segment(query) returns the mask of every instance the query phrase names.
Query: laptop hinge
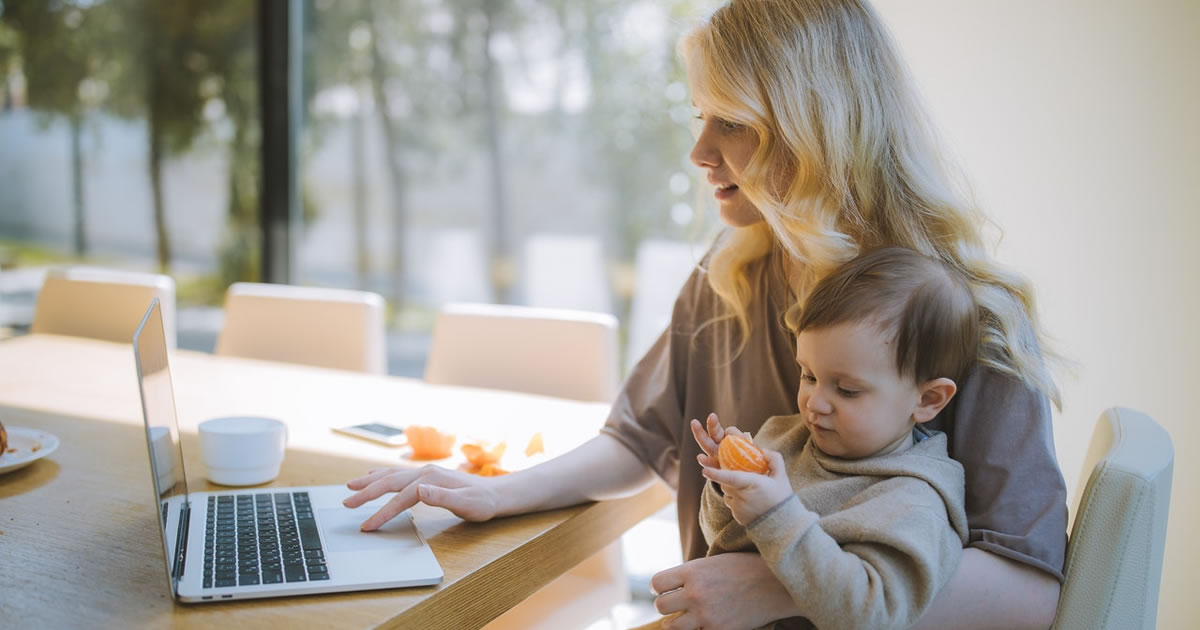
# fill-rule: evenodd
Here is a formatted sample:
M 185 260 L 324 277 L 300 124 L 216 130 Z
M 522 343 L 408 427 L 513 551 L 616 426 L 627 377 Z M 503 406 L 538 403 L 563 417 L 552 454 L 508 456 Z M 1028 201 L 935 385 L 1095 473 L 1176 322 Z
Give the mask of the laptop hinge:
M 186 556 L 190 518 L 190 503 L 185 499 L 181 504 L 177 531 L 175 555 L 172 571 L 172 576 L 176 581 L 181 580 L 184 573 L 184 567 Z

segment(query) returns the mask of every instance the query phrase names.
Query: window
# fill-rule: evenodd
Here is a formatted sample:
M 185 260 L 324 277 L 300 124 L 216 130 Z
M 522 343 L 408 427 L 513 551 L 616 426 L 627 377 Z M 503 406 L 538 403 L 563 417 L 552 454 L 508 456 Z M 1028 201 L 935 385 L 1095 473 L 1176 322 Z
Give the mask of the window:
M 303 76 L 296 178 L 301 210 L 293 220 L 292 281 L 298 284 L 369 289 L 387 297 L 391 316 L 390 371 L 419 376 L 435 311 L 447 301 L 493 301 L 606 310 L 629 320 L 637 254 L 644 241 L 702 244 L 714 228 L 713 210 L 697 196 L 697 173 L 688 162 L 690 103 L 674 44 L 696 2 L 626 0 L 311 0 L 291 4 L 303 24 L 289 36 Z M 179 284 L 180 347 L 210 350 L 221 318 L 214 314 L 230 281 L 260 278 L 262 140 L 258 5 L 244 0 L 157 2 L 142 0 L 0 1 L 0 77 L 4 91 L 0 120 L 0 265 L 25 272 L 27 288 L 0 290 L 0 320 L 19 331 L 31 309 L 37 269 L 61 261 L 167 271 Z

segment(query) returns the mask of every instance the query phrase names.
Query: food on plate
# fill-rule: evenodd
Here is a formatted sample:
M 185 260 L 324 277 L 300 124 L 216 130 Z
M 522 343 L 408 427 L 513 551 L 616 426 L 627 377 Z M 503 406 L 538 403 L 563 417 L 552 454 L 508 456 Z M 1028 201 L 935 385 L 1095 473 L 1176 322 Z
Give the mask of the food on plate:
M 444 433 L 431 426 L 411 425 L 405 428 L 409 444 L 412 449 L 412 460 L 427 460 L 442 459 L 448 457 L 452 454 L 452 448 L 457 438 L 452 434 Z
M 461 445 L 461 450 L 464 455 L 471 466 L 477 468 L 495 464 L 500 460 L 506 450 L 506 442 L 502 442 L 489 449 L 485 443 L 469 443 Z
M 524 451 L 525 456 L 530 457 L 534 455 L 543 453 L 545 452 L 543 439 L 541 433 L 537 432 L 532 437 Z
M 726 434 L 720 443 L 718 449 L 718 461 L 722 469 L 745 471 L 766 474 L 769 468 L 767 460 L 761 449 L 753 443 L 748 435 Z

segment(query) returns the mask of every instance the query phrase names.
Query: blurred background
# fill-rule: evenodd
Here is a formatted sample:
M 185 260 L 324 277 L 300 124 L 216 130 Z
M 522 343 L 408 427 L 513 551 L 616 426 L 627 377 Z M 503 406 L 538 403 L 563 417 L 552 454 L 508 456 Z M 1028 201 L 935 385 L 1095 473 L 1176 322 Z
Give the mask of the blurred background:
M 419 377 L 437 307 L 450 300 L 495 301 L 607 311 L 621 319 L 627 367 L 660 330 L 681 279 L 718 227 L 708 187 L 687 161 L 689 98 L 674 48 L 675 38 L 707 0 L 310 0 L 291 2 L 284 26 L 247 0 L 0 0 L 0 328 L 19 335 L 27 325 L 46 266 L 73 262 L 169 272 L 178 282 L 180 346 L 211 351 L 225 288 L 238 278 L 375 290 L 390 300 L 389 371 Z M 1034 279 L 1043 322 L 1071 364 L 1060 372 L 1065 404 L 1054 420 L 1059 456 L 1069 487 L 1075 486 L 1093 424 L 1103 408 L 1121 404 L 1148 412 L 1172 433 L 1177 454 L 1159 617 L 1160 628 L 1195 628 L 1200 604 L 1192 594 L 1190 568 L 1200 561 L 1198 489 L 1200 466 L 1186 452 L 1200 444 L 1192 391 L 1200 380 L 1200 331 L 1193 321 L 1200 308 L 1200 200 L 1200 3 L 1193 0 L 877 0 L 951 149 L 995 226 L 997 256 Z M 285 257 L 264 267 L 262 253 L 274 219 L 288 228 Z M 287 90 L 276 89 L 281 75 L 264 71 L 263 52 L 288 60 Z
M 0 0 L 0 266 L 9 271 L 0 294 L 0 324 L 18 333 L 30 322 L 34 294 L 47 265 L 75 262 L 169 273 L 178 283 L 180 347 L 211 351 L 219 328 L 224 291 L 234 280 L 271 281 L 378 291 L 390 302 L 389 371 L 420 376 L 436 307 L 448 301 L 502 302 L 606 311 L 629 321 L 637 255 L 673 259 L 673 271 L 651 291 L 668 310 L 679 285 L 716 227 L 710 199 L 689 160 L 691 106 L 673 44 L 697 2 L 613 0 L 303 0 L 280 14 L 263 15 L 274 4 L 239 0 Z M 286 221 L 288 255 L 270 271 L 263 266 L 264 207 Z M 262 55 L 286 54 L 291 82 L 281 90 Z M 657 333 L 624 328 L 629 357 L 641 354 Z M 265 165 L 289 182 L 290 198 L 263 184 Z M 290 114 L 283 139 L 263 132 L 279 112 Z M 261 158 L 292 151 L 293 162 Z

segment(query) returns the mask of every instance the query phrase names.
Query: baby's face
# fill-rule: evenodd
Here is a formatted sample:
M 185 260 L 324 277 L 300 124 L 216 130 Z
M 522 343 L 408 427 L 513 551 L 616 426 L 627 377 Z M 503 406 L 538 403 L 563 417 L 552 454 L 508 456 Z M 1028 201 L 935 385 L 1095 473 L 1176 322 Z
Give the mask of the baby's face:
M 900 376 L 896 366 L 892 342 L 872 323 L 852 323 L 801 332 L 797 338 L 797 359 L 801 372 L 798 402 L 800 411 L 811 431 L 814 442 L 826 453 L 840 457 L 857 458 L 888 452 L 907 445 L 915 422 L 913 415 L 922 396 L 914 380 Z

